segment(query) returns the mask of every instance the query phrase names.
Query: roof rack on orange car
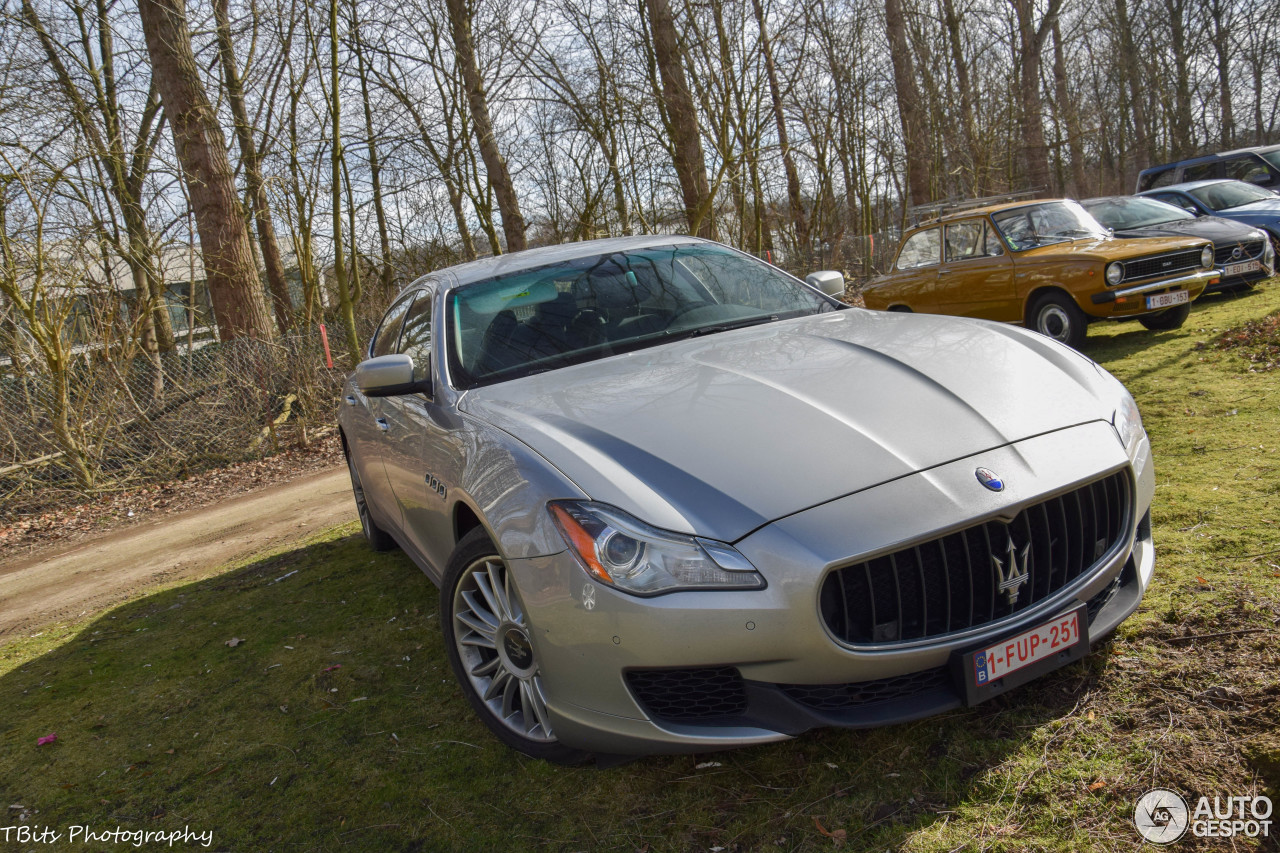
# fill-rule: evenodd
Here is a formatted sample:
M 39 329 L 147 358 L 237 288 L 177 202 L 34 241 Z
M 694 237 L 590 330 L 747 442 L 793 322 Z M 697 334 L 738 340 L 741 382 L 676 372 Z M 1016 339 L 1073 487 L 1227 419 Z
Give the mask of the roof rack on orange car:
M 1040 188 L 971 199 L 962 199 L 954 197 L 924 204 L 907 207 L 908 218 L 917 225 L 937 220 L 949 214 L 1001 203 L 1033 198 L 1043 192 L 1045 188 Z

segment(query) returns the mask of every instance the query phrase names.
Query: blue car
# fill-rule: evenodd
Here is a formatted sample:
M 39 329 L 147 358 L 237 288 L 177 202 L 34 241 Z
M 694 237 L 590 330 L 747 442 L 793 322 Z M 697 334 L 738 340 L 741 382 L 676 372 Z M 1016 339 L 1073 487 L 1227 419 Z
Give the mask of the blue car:
M 1162 187 L 1137 194 L 1172 204 L 1197 216 L 1215 216 L 1240 222 L 1267 231 L 1274 248 L 1280 253 L 1280 197 L 1269 190 L 1242 181 L 1219 179 L 1194 181 Z

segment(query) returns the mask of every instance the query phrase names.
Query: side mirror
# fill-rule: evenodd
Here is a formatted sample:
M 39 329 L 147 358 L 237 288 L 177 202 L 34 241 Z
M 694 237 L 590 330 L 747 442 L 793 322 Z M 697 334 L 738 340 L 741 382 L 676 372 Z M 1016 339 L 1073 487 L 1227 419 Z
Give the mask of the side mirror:
M 837 271 L 828 270 L 811 273 L 804 279 L 807 283 L 829 296 L 838 297 L 843 297 L 845 292 L 845 281 L 843 275 Z
M 368 359 L 358 365 L 355 372 L 356 385 L 363 394 L 369 397 L 399 396 L 414 393 L 429 393 L 431 386 L 429 377 L 415 381 L 415 368 L 412 356 L 401 354 L 393 354 Z
M 1199 216 L 1200 214 L 1198 210 L 1193 206 L 1188 205 L 1184 205 L 1182 209 L 1193 216 Z

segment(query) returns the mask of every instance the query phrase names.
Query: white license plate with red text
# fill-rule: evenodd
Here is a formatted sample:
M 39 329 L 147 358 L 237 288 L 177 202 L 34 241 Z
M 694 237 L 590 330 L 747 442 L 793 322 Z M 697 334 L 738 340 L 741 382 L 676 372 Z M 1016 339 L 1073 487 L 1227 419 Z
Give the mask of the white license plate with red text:
M 1079 643 L 1081 639 L 1080 611 L 1076 610 L 1060 616 L 1049 622 L 1041 625 L 982 650 L 974 656 L 974 678 L 977 685 L 984 685 L 995 681 L 1034 663 L 1055 655 Z
M 1159 309 L 1173 306 L 1189 302 L 1189 292 L 1185 290 L 1180 290 L 1167 293 L 1146 297 L 1146 309 Z
M 1258 271 L 1262 268 L 1260 262 L 1255 260 L 1246 262 L 1237 263 L 1226 265 L 1223 271 L 1223 275 L 1229 277 Z

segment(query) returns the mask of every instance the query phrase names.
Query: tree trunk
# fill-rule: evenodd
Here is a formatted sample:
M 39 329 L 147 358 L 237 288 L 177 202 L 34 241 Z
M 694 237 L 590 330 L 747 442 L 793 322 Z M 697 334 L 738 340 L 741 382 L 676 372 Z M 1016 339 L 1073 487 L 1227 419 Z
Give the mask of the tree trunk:
M 1087 195 L 1083 148 L 1081 144 L 1081 131 L 1077 112 L 1069 91 L 1061 36 L 1058 23 L 1055 19 L 1051 28 L 1053 43 L 1053 66 L 1055 86 L 1055 96 L 1065 129 L 1070 167 L 1072 177 L 1070 190 L 1073 197 L 1079 198 Z
M 1147 89 L 1138 66 L 1138 55 L 1126 0 L 1115 0 L 1114 4 L 1121 48 L 1119 59 L 1124 77 L 1124 87 L 1128 93 L 1128 107 L 1133 121 L 1136 152 L 1134 158 L 1135 174 L 1150 165 L 1152 156 L 1145 102 Z
M 251 213 L 254 220 L 278 330 L 284 335 L 294 324 L 294 314 L 277 239 L 271 217 L 271 211 L 260 166 L 260 161 L 246 109 L 242 85 L 232 43 L 228 10 L 229 0 L 215 0 L 214 6 L 219 53 L 244 171 Z
M 1049 0 L 1045 14 L 1037 24 L 1034 19 L 1035 7 L 1033 0 L 1009 0 L 1015 11 L 1019 41 L 1018 68 L 1019 72 L 1018 91 L 1020 120 L 1026 166 L 1026 178 L 1028 189 L 1037 190 L 1049 187 L 1048 147 L 1045 140 L 1043 124 L 1043 101 L 1040 88 L 1041 60 L 1045 38 L 1057 17 L 1062 0 Z
M 360 82 L 370 174 L 372 185 L 372 198 L 378 230 L 381 258 L 379 281 L 386 297 L 391 294 L 393 274 L 390 241 L 381 180 L 381 165 L 375 139 L 363 44 L 356 15 L 357 3 L 352 3 L 352 41 L 356 53 L 358 74 Z
M 681 189 L 689 231 L 699 236 L 715 239 L 715 231 L 712 203 L 694 100 L 688 85 L 672 12 L 667 0 L 644 0 L 655 56 L 661 81 L 662 93 L 673 151 L 674 166 Z
M 907 36 L 902 0 L 885 0 L 886 26 L 890 49 L 897 104 L 902 126 L 906 163 L 908 193 L 912 205 L 926 204 L 930 199 L 929 160 L 928 142 L 925 131 L 927 126 L 920 93 L 917 87 L 913 58 Z
M 193 53 L 182 0 L 139 0 L 141 20 L 154 77 L 172 130 L 176 151 L 191 198 L 200 238 L 207 281 L 222 341 L 246 336 L 270 341 L 272 333 L 261 288 L 253 265 L 249 239 L 239 205 L 221 128 L 203 87 Z
M 331 191 L 332 225 L 334 245 L 334 277 L 339 299 L 339 314 L 344 326 L 350 366 L 354 369 L 360 360 L 358 335 L 355 327 L 354 306 L 348 283 L 344 257 L 342 217 L 342 179 L 344 154 L 341 139 L 337 15 L 337 0 L 330 0 L 329 14 L 330 34 L 330 84 L 329 101 L 332 138 L 330 163 L 331 167 Z
M 446 0 L 452 38 L 458 65 L 465 84 L 476 135 L 489 180 L 496 195 L 508 251 L 518 251 L 526 248 L 526 226 L 507 164 L 498 147 L 488 107 L 487 96 L 476 59 L 472 35 L 471 11 L 466 0 Z
M 760 34 L 760 48 L 764 61 L 787 185 L 790 210 L 795 228 L 797 245 L 801 252 L 806 251 L 810 244 L 809 225 L 801 196 L 801 189 L 798 173 L 790 147 L 786 126 L 781 93 L 761 0 L 751 0 Z

